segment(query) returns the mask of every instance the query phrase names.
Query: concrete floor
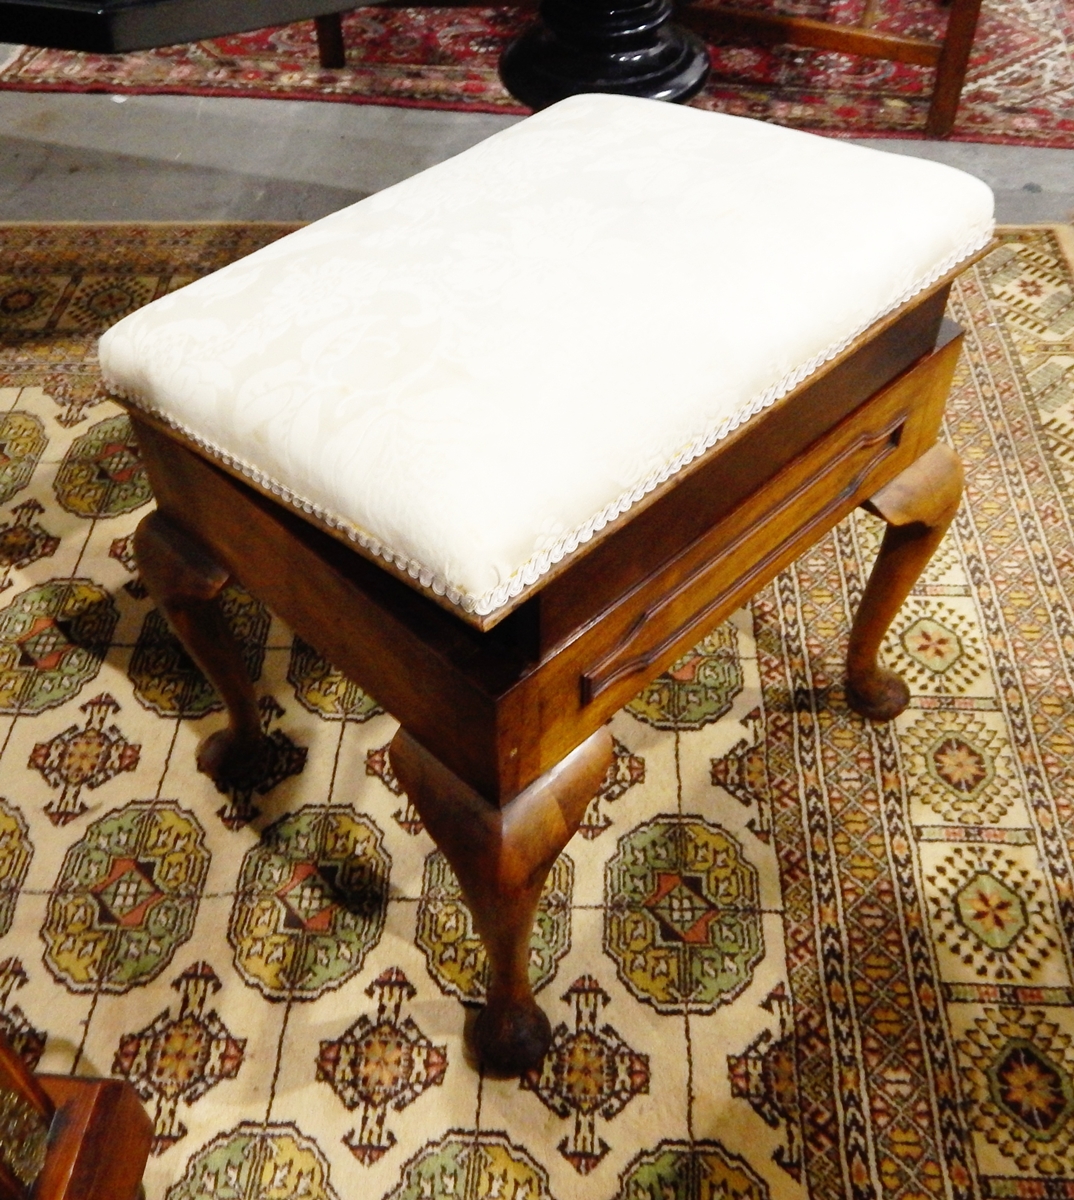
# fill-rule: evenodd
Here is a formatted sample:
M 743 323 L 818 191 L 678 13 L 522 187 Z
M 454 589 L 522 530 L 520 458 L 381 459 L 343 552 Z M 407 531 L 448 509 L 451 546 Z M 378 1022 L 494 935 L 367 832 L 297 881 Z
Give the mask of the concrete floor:
M 472 145 L 519 118 L 334 103 L 167 96 L 119 96 L 2 91 L 0 105 L 0 220 L 316 219 Z M 951 163 L 986 180 L 996 192 L 999 221 L 1007 223 L 1074 221 L 1074 151 L 884 139 L 862 144 Z M 0 45 L 0 63 L 9 48 Z

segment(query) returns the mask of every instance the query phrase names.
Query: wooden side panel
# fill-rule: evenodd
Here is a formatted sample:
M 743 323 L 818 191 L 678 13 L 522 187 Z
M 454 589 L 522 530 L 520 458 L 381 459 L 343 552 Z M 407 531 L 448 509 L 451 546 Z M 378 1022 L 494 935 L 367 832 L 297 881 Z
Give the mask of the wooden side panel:
M 550 580 L 539 593 L 541 646 L 544 652 L 577 633 L 579 626 L 688 545 L 879 390 L 936 347 L 949 287 L 944 285 L 878 328 L 864 345 L 834 361 L 767 410 L 759 414 L 640 503 L 626 519 L 614 523 L 559 576 Z
M 239 581 L 272 608 L 300 636 L 379 701 L 449 767 L 488 796 L 499 793 L 495 696 L 517 681 L 521 670 L 517 655 L 501 651 L 494 638 L 463 624 L 335 541 L 184 448 L 132 413 L 138 439 L 160 509 L 205 541 Z
M 0 1032 L 0 1096 L 4 1109 L 4 1128 L 0 1134 L 0 1199 L 5 1200 L 26 1200 L 41 1170 L 46 1138 L 54 1113 L 52 1101 L 4 1035 Z
M 719 450 L 713 475 L 698 471 L 665 497 L 667 527 L 697 532 L 673 554 L 647 524 L 635 540 L 628 521 L 603 556 L 580 557 L 558 584 L 572 632 L 536 659 L 532 605 L 547 599 L 543 593 L 486 633 L 452 615 L 274 500 L 267 498 L 185 447 L 136 412 L 132 414 L 160 508 L 200 538 L 228 569 L 336 666 L 373 694 L 433 755 L 493 803 L 504 804 L 578 745 L 638 690 L 814 540 L 923 453 L 934 442 L 960 343 L 955 337 L 849 413 L 774 474 L 750 441 L 730 442 Z M 704 513 L 710 492 L 723 515 L 696 530 L 697 507 Z M 589 565 L 604 562 L 616 587 L 611 597 Z M 766 472 L 759 486 L 736 493 L 755 468 Z M 797 414 L 797 437 L 810 419 Z M 727 494 L 738 495 L 727 511 Z
M 962 340 L 960 335 L 911 369 L 841 423 L 668 564 L 631 591 L 569 645 L 543 663 L 525 686 L 524 708 L 541 714 L 540 747 L 526 746 L 527 768 L 542 772 L 633 697 L 647 683 L 841 519 L 925 452 L 935 441 Z

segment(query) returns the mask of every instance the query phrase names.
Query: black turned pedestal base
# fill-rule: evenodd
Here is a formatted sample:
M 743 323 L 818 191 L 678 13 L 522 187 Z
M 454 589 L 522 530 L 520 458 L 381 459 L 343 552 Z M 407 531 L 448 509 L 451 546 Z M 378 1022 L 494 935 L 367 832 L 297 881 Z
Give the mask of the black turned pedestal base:
M 509 93 L 537 110 L 571 95 L 587 92 L 607 92 L 670 101 L 685 101 L 700 89 L 710 69 L 706 46 L 692 34 L 670 23 L 671 5 L 665 0 L 647 0 L 641 4 L 618 3 L 614 0 L 542 0 L 539 20 L 511 43 L 500 60 L 500 76 Z

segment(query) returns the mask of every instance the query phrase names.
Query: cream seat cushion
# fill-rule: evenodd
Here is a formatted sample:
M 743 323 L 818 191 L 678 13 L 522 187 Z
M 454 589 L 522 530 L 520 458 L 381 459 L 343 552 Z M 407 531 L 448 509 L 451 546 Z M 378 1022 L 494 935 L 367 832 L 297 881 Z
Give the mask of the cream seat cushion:
M 433 168 L 319 221 L 126 317 L 101 338 L 100 361 L 109 388 L 175 427 L 258 484 L 319 518 L 470 613 L 493 613 L 656 486 L 833 357 L 863 330 L 985 245 L 992 231 L 992 193 L 977 179 L 948 167 L 756 122 L 643 100 L 595 94 L 568 99 Z

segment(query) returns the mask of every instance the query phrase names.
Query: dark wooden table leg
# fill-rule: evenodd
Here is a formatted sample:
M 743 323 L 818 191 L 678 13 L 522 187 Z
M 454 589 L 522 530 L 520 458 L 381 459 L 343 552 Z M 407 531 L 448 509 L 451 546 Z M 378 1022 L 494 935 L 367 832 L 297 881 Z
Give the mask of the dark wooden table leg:
M 340 69 L 346 66 L 346 58 L 341 13 L 334 13 L 314 18 L 320 66 L 325 69 Z
M 216 600 L 229 578 L 228 570 L 219 564 L 203 544 L 158 510 L 142 519 L 133 538 L 136 561 L 150 595 L 170 623 L 181 643 L 216 689 L 226 705 L 230 725 L 207 738 L 198 750 L 198 769 L 223 783 L 232 776 L 241 776 L 258 755 L 265 740 L 256 696 L 238 645 Z
M 939 442 L 863 505 L 889 524 L 851 630 L 848 649 L 846 691 L 849 706 L 862 715 L 873 720 L 888 720 L 902 712 L 909 700 L 909 691 L 902 677 L 878 665 L 877 656 L 882 639 L 909 592 L 927 564 L 955 515 L 962 494 L 963 476 L 961 465 L 953 449 Z
M 529 947 L 539 896 L 552 864 L 578 827 L 588 803 L 601 785 L 613 756 L 611 734 L 603 727 L 542 777 L 499 809 L 450 771 L 401 728 L 388 751 L 393 769 L 432 837 L 454 868 L 488 955 L 490 974 L 486 1005 L 473 1026 L 473 1051 L 483 1067 L 495 1076 L 517 1076 L 541 1060 L 551 1040 L 550 1022 L 535 1002 L 529 978 Z
M 699 90 L 710 71 L 707 47 L 695 35 L 670 23 L 672 0 L 541 0 L 539 21 L 525 31 L 506 48 L 500 62 L 500 76 L 509 93 L 537 110 L 568 96 L 586 92 L 608 92 L 671 101 L 685 101 Z

